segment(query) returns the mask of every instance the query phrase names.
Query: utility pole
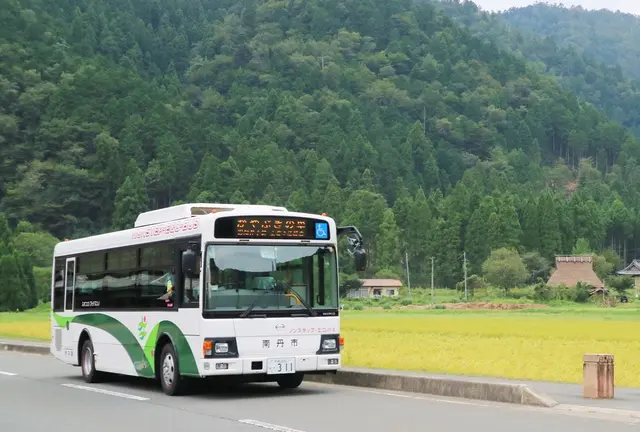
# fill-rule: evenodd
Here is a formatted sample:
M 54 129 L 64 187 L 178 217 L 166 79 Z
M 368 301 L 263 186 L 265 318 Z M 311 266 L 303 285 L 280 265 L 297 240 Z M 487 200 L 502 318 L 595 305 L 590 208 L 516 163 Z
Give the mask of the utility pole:
M 426 105 L 423 105 L 423 135 L 426 136 Z
M 407 277 L 407 281 L 409 293 L 411 295 L 410 275 L 409 270 L 409 265 L 408 254 L 405 250 L 405 262 Z
M 463 252 L 463 260 L 464 280 L 464 285 L 465 297 L 465 301 L 467 301 L 467 267 L 466 252 L 467 251 Z
M 431 301 L 433 307 L 434 299 L 434 257 L 431 257 Z

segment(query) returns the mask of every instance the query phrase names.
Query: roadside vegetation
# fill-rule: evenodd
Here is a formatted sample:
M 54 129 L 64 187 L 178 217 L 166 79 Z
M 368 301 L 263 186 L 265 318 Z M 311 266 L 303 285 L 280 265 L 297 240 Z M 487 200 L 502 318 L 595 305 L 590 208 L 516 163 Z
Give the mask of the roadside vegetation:
M 575 304 L 608 307 L 618 307 L 632 304 L 635 298 L 634 281 L 631 277 L 615 275 L 615 270 L 622 268 L 621 260 L 612 250 L 606 250 L 599 254 L 594 253 L 585 239 L 579 238 L 572 250 L 572 255 L 587 256 L 592 258 L 594 272 L 605 285 L 605 290 L 598 291 L 591 285 L 579 282 L 574 286 L 548 286 L 547 282 L 555 270 L 547 260 L 536 252 L 522 253 L 514 248 L 501 248 L 490 251 L 487 258 L 475 272 L 469 271 L 465 282 L 464 278 L 456 283 L 454 290 L 438 287 L 431 288 L 419 285 L 409 289 L 406 283 L 401 289 L 398 296 L 373 298 L 350 298 L 349 292 L 360 288 L 361 284 L 356 275 L 343 275 L 341 288 L 342 304 L 345 310 L 395 309 L 516 309 L 558 306 Z M 406 277 L 394 269 L 382 269 L 376 273 L 376 277 L 402 280 Z
M 591 295 L 591 288 L 587 285 L 579 285 L 575 287 L 549 287 L 541 281 L 539 284 L 513 289 L 506 293 L 502 289 L 490 286 L 481 288 L 468 287 L 466 300 L 464 290 L 456 290 L 437 288 L 413 288 L 409 294 L 408 288 L 402 288 L 399 295 L 394 297 L 364 298 L 342 298 L 341 302 L 344 310 L 427 310 L 431 309 L 444 310 L 516 310 L 536 308 L 552 309 L 577 307 L 582 308 L 622 308 L 626 310 L 636 307 L 640 307 L 640 303 L 633 295 L 625 290 L 619 293 L 612 289 L 608 294 L 602 295 L 597 294 Z M 627 303 L 621 303 L 621 298 L 625 298 Z

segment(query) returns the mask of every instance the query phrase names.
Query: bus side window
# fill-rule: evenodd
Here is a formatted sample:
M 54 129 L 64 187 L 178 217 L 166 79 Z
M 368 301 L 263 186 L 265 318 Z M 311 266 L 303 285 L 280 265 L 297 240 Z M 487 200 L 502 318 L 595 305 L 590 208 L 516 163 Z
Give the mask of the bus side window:
M 53 292 L 52 307 L 53 311 L 64 311 L 64 300 L 65 286 L 64 282 L 65 266 L 65 261 L 57 259 L 55 263 L 54 274 L 54 283 Z

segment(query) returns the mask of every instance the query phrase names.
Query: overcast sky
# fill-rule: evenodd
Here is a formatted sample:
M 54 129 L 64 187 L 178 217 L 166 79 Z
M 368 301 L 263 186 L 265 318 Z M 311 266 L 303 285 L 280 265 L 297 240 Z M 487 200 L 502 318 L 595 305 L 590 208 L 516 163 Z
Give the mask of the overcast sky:
M 580 5 L 587 9 L 601 9 L 606 8 L 614 11 L 618 10 L 629 13 L 640 15 L 640 0 L 556 0 L 544 2 L 563 4 L 567 7 Z M 490 11 L 495 11 L 507 9 L 511 7 L 521 7 L 530 5 L 539 1 L 534 0 L 474 0 L 475 3 L 485 10 Z

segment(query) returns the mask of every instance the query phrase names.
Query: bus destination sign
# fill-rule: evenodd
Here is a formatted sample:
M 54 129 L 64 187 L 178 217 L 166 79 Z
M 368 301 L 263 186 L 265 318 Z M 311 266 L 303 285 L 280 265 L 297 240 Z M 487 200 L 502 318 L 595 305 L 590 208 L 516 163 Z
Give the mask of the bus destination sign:
M 328 222 L 314 219 L 291 217 L 253 216 L 241 216 L 239 217 L 222 217 L 216 221 L 215 232 L 215 238 L 240 238 L 263 239 L 292 239 L 315 240 L 328 240 L 330 236 Z

